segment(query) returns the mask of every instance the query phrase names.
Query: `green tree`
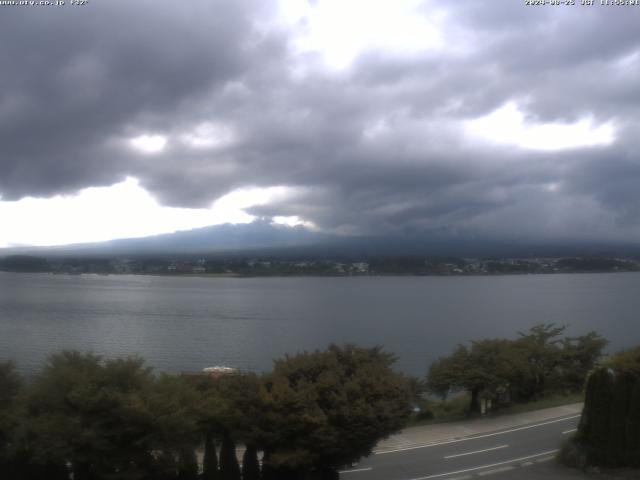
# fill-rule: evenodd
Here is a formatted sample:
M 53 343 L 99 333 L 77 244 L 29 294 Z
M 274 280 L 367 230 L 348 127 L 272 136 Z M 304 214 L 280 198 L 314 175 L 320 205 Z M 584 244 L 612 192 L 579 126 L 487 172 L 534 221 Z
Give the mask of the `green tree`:
M 391 368 L 395 358 L 378 347 L 366 349 L 348 345 L 341 347 L 332 344 L 327 350 L 288 356 L 275 361 L 273 372 L 266 378 L 262 395 L 263 400 L 262 431 L 270 433 L 261 440 L 266 453 L 262 463 L 267 467 L 278 469 L 282 477 L 292 472 L 312 471 L 321 472 L 349 464 L 370 453 L 378 441 L 403 427 L 410 414 L 410 395 L 406 378 L 393 372 Z
M 529 400 L 541 396 L 545 391 L 559 387 L 559 367 L 563 365 L 564 355 L 561 347 L 562 343 L 560 336 L 564 333 L 566 326 L 557 327 L 554 323 L 549 324 L 540 324 L 533 327 L 526 333 L 520 333 L 520 337 L 515 344 L 517 349 L 522 356 L 522 369 L 518 383 L 517 393 L 521 400 Z
M 215 443 L 213 434 L 210 430 L 205 433 L 205 439 L 203 463 L 203 474 L 202 476 L 203 480 L 219 480 L 218 462 Z
M 217 438 L 223 441 L 220 457 L 219 468 L 219 478 L 227 478 L 230 474 L 234 479 L 239 473 L 239 467 L 234 456 L 229 455 L 229 445 L 238 441 L 248 445 L 259 445 L 264 435 L 259 426 L 262 410 L 260 394 L 261 384 L 259 377 L 251 373 L 240 373 L 215 377 L 202 376 L 194 379 L 193 383 L 200 396 L 199 421 L 201 431 L 212 439 Z
M 0 411 L 6 410 L 12 406 L 23 384 L 22 379 L 15 369 L 15 365 L 11 362 L 0 362 Z
M 618 353 L 612 356 L 604 362 L 604 366 L 621 374 L 636 377 L 640 377 L 640 346 L 639 346 Z
M 579 426 L 577 436 L 581 442 L 588 446 L 588 456 L 592 461 L 601 462 L 605 456 L 609 429 L 609 420 L 611 407 L 613 384 L 613 378 L 610 372 L 606 369 L 598 369 L 591 374 L 587 383 L 585 398 L 585 404 Z
M 431 365 L 427 377 L 427 387 L 430 392 L 444 397 L 451 392 L 466 390 L 471 394 L 470 412 L 479 412 L 481 397 L 500 398 L 507 400 L 528 401 L 554 391 L 578 391 L 583 387 L 587 374 L 596 364 L 607 342 L 595 332 L 573 338 L 560 338 L 566 327 L 557 327 L 553 324 L 541 324 L 535 326 L 515 340 L 499 339 L 488 339 L 471 342 L 471 346 L 459 345 L 451 355 L 439 359 Z
M 200 444 L 202 440 L 199 411 L 201 398 L 191 382 L 180 376 L 162 374 L 154 381 L 145 398 L 145 406 L 151 415 L 152 421 L 148 428 L 147 446 L 159 457 L 153 463 L 154 471 L 156 475 L 174 479 L 176 475 L 191 475 L 195 450 Z
M 122 478 L 137 478 L 149 461 L 149 451 L 144 442 L 148 434 L 150 416 L 144 405 L 143 392 L 151 385 L 152 376 L 140 358 L 126 358 L 103 362 L 98 356 L 73 352 L 63 352 L 52 356 L 30 391 L 28 403 L 32 418 L 33 431 L 37 440 L 36 450 L 46 452 L 59 462 L 71 461 L 75 480 L 99 478 L 118 472 Z
M 630 404 L 628 417 L 628 421 L 626 427 L 626 464 L 636 468 L 640 467 L 640 375 L 634 383 L 630 398 Z
M 562 386 L 571 391 L 579 391 L 584 388 L 586 379 L 589 373 L 596 365 L 598 361 L 602 356 L 603 349 L 607 345 L 608 341 L 595 332 L 591 331 L 584 335 L 578 337 L 562 339 L 561 346 L 560 379 Z
M 242 470 L 242 480 L 260 480 L 260 467 L 258 459 L 258 455 L 257 446 L 250 444 L 248 444 L 243 455 Z
M 521 359 L 512 341 L 501 339 L 489 339 L 472 342 L 470 348 L 460 344 L 451 356 L 441 358 L 430 366 L 427 378 L 427 388 L 433 393 L 445 397 L 451 392 L 458 390 L 468 390 L 471 398 L 469 410 L 477 414 L 480 410 L 480 399 L 482 395 L 492 398 L 496 398 L 498 392 L 511 388 L 513 382 L 521 373 Z
M 224 432 L 220 454 L 220 476 L 221 480 L 241 480 L 241 473 L 236 454 L 236 446 L 229 432 Z
M 105 479 L 134 480 L 147 478 L 173 480 L 178 476 L 185 479 L 197 477 L 196 447 L 201 443 L 197 412 L 199 396 L 193 387 L 181 377 L 166 375 L 154 377 L 141 359 L 133 357 L 103 361 L 99 356 L 74 352 L 62 352 L 52 356 L 25 394 L 24 407 L 24 424 L 19 438 L 31 469 L 35 471 L 55 471 L 70 464 L 74 479 Z M 59 478 L 67 478 L 61 473 Z
M 177 480 L 198 480 L 198 466 L 196 454 L 193 448 L 186 447 L 179 452 L 178 457 L 178 463 L 179 461 Z
M 21 467 L 16 450 L 15 441 L 16 431 L 20 425 L 20 420 L 16 403 L 17 398 L 22 388 L 22 380 L 16 371 L 13 363 L 9 362 L 4 362 L 0 364 L 0 478 L 4 478 L 8 479 L 17 478 L 20 474 Z
M 640 413 L 640 351 L 640 346 L 614 356 L 590 375 L 587 383 L 585 404 L 575 441 L 578 446 L 583 448 L 588 464 L 617 467 L 628 466 L 635 467 L 640 466 Z
M 468 389 L 473 387 L 468 384 L 465 374 L 468 367 L 471 363 L 469 348 L 464 345 L 458 345 L 455 351 L 450 355 L 445 357 L 441 357 L 430 365 L 426 383 L 428 391 L 443 398 L 447 397 L 449 393 L 456 389 Z

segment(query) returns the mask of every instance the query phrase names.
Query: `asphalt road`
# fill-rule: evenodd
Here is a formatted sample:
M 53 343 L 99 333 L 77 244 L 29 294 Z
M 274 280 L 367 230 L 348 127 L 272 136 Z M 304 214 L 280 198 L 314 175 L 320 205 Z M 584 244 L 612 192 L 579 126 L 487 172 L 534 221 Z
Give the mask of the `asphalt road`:
M 425 445 L 380 452 L 362 460 L 358 465 L 341 472 L 340 478 L 344 480 L 467 480 L 512 472 L 512 478 L 519 478 L 516 470 L 551 461 L 563 440 L 576 429 L 580 415 L 572 415 L 528 425 Z

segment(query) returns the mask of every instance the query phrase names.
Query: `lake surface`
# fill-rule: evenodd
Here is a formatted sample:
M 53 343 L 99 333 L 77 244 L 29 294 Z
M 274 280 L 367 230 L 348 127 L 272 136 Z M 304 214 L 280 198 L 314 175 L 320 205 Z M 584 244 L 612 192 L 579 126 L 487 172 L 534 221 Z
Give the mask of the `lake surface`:
M 257 371 L 269 370 L 273 358 L 289 353 L 326 347 L 330 342 L 351 342 L 364 346 L 382 345 L 399 356 L 396 369 L 423 377 L 430 361 L 451 352 L 458 342 L 490 337 L 512 337 L 541 321 L 568 325 L 571 336 L 595 330 L 611 341 L 610 351 L 640 344 L 640 273 L 532 275 L 477 277 L 233 278 L 16 274 L 0 272 L 0 359 L 13 359 L 25 373 L 36 371 L 49 353 L 62 349 L 90 350 L 108 356 L 140 353 L 156 370 L 175 372 L 220 364 Z

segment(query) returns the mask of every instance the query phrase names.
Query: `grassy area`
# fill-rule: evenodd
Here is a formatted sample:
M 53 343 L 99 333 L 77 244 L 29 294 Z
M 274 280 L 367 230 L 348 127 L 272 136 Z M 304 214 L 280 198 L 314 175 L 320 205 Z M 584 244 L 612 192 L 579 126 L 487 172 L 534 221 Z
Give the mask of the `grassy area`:
M 413 417 L 410 424 L 415 425 L 421 425 L 435 423 L 447 422 L 466 419 L 469 416 L 468 411 L 470 400 L 470 395 L 467 393 L 460 394 L 442 401 L 424 400 L 419 406 L 423 411 Z
M 508 407 L 501 408 L 499 411 L 500 414 L 520 413 L 537 410 L 565 405 L 576 403 L 584 402 L 584 393 L 576 393 L 574 394 L 565 394 L 563 395 L 559 394 L 553 395 L 534 401 L 522 404 L 514 404 Z
M 472 416 L 468 413 L 470 399 L 470 394 L 464 393 L 443 401 L 425 400 L 420 406 L 422 413 L 415 415 L 410 424 L 413 425 L 422 425 L 463 420 Z M 491 411 L 491 415 L 498 415 L 520 413 L 576 403 L 584 402 L 584 396 L 581 392 L 577 394 L 559 394 L 551 395 L 535 401 L 519 404 L 514 404 Z

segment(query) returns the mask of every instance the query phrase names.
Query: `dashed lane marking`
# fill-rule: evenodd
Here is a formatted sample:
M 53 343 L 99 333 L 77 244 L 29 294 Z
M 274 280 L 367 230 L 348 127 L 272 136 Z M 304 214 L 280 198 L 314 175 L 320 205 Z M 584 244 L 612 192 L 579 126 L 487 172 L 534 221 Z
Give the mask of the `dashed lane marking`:
M 555 456 L 549 456 L 547 457 L 541 458 L 536 460 L 537 463 L 541 463 L 546 462 L 553 460 L 554 460 Z
M 475 451 L 445 456 L 444 459 L 448 459 L 475 454 L 480 453 L 497 450 L 500 449 L 508 448 L 509 445 L 503 445 L 490 448 Z
M 508 464 L 515 463 L 534 458 L 555 454 L 558 450 L 552 450 L 543 452 L 536 454 L 504 461 L 486 465 L 475 467 L 465 469 L 456 471 L 437 474 L 420 477 L 413 478 L 412 480 L 428 480 L 433 478 L 437 478 L 480 470 L 490 469 L 490 468 Z
M 483 471 L 478 473 L 479 476 L 484 476 L 503 472 L 508 471 L 515 469 L 515 467 L 511 466 L 504 466 L 506 467 L 502 467 L 495 469 Z
M 373 454 L 378 455 L 398 452 L 431 447 L 442 445 L 485 438 L 514 432 L 538 427 L 579 418 L 582 415 L 574 415 L 569 417 L 565 417 L 537 424 L 514 428 L 507 430 L 458 439 L 454 439 L 437 443 L 430 443 L 395 449 L 376 452 Z
M 372 467 L 368 467 L 368 468 L 355 469 L 351 470 L 346 470 L 340 471 L 337 473 L 343 474 L 360 472 L 371 471 L 372 469 Z
M 562 432 L 563 436 L 564 435 L 575 432 L 576 430 L 577 432 L 577 428 L 572 428 L 574 429 L 567 430 Z

